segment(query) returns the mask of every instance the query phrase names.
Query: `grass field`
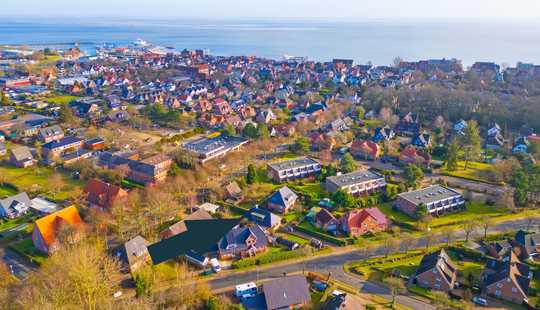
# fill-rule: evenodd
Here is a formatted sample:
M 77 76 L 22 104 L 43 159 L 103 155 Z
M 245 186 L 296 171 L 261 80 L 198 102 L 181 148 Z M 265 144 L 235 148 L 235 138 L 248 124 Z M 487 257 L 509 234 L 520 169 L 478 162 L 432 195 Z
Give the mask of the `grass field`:
M 0 198 L 5 198 L 9 196 L 11 196 L 17 194 L 17 190 L 16 192 L 13 188 L 6 186 L 0 186 Z
M 489 175 L 491 174 L 493 167 L 491 164 L 476 162 L 469 162 L 467 169 L 465 169 L 465 162 L 461 160 L 458 164 L 458 169 L 455 171 L 449 171 L 445 168 L 441 169 L 441 173 L 451 176 L 471 180 L 487 183 L 498 183 L 489 179 Z
M 50 97 L 45 99 L 45 101 L 50 103 L 62 105 L 66 105 L 70 103 L 70 102 L 79 98 L 81 98 L 80 97 L 68 95 L 58 95 L 56 96 Z
M 4 231 L 6 230 L 17 226 L 31 220 L 33 216 L 30 214 L 26 214 L 28 215 L 21 216 L 17 218 L 10 220 L 8 220 L 4 222 L 0 222 L 0 232 Z
M 422 259 L 425 254 L 440 250 L 440 247 L 432 247 L 429 251 L 421 250 L 410 251 L 406 253 L 400 253 L 384 257 L 374 258 L 358 262 L 351 265 L 353 270 L 361 274 L 366 278 L 376 281 L 381 281 L 384 275 L 390 274 L 395 270 L 399 270 L 401 275 L 410 277 L 414 274 L 419 266 Z M 460 261 L 456 253 L 452 252 L 451 250 L 447 250 L 447 252 L 458 269 L 466 278 L 472 273 L 476 279 L 479 279 L 481 272 L 484 267 L 483 263 L 465 259 L 466 260 Z
M 19 189 L 19 191 L 26 191 L 37 185 L 41 191 L 45 192 L 45 195 L 55 200 L 64 200 L 70 198 L 74 188 L 77 187 L 83 186 L 82 182 L 73 179 L 61 174 L 65 185 L 62 189 L 55 194 L 47 194 L 48 186 L 48 179 L 55 173 L 53 169 L 48 167 L 29 167 L 24 169 L 9 165 L 2 165 L 0 168 L 0 174 L 4 179 L 4 181 L 13 185 Z
M 460 225 L 466 221 L 474 218 L 487 217 L 496 222 L 521 218 L 528 216 L 540 215 L 540 211 L 536 210 L 530 210 L 518 213 L 510 213 L 507 209 L 495 206 L 491 206 L 481 203 L 467 203 L 466 209 L 462 211 L 452 213 L 448 213 L 439 217 L 434 217 L 430 225 L 431 229 L 438 230 Z M 398 211 L 392 209 L 390 204 L 382 204 L 378 206 L 380 210 L 388 216 L 401 222 L 413 225 L 417 225 L 418 221 Z

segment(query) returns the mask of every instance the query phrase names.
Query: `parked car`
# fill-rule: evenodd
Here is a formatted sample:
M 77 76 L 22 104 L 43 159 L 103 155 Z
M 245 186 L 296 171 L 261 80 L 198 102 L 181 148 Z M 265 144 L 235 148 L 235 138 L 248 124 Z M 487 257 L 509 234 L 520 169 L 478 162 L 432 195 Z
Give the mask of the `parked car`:
M 210 264 L 212 268 L 212 270 L 216 273 L 220 272 L 222 268 L 218 260 L 219 259 L 213 258 L 210 260 Z
M 473 302 L 478 305 L 486 307 L 488 306 L 488 303 L 486 299 L 482 298 L 479 296 L 474 296 L 472 299 Z

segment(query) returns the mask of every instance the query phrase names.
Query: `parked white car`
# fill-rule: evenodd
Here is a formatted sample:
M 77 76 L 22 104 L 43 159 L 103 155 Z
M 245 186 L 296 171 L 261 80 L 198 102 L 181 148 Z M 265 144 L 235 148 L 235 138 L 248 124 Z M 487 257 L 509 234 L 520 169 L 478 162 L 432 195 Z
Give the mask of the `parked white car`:
M 213 258 L 210 260 L 210 264 L 212 268 L 212 270 L 216 273 L 220 272 L 222 268 L 218 260 L 219 259 Z

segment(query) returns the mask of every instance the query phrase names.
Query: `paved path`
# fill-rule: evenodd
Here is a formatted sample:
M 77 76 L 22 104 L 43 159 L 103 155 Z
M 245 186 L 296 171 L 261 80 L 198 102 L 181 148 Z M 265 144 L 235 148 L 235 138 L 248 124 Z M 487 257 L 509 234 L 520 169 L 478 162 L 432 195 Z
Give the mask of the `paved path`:
M 36 265 L 32 264 L 25 259 L 20 256 L 16 253 L 6 248 L 0 247 L 0 258 L 6 265 L 12 273 L 14 275 L 18 278 L 22 280 L 26 279 L 29 273 L 35 270 L 37 267 Z
M 378 295 L 390 299 L 389 290 L 383 286 L 351 276 L 344 272 L 342 265 L 364 259 L 383 255 L 384 251 L 382 247 L 376 247 L 368 249 L 357 249 L 353 248 L 328 255 L 309 259 L 302 261 L 296 261 L 289 263 L 285 263 L 275 266 L 264 266 L 244 272 L 232 273 L 224 274 L 208 281 L 214 290 L 218 290 L 229 287 L 233 287 L 238 284 L 249 282 L 259 282 L 265 279 L 270 279 L 280 277 L 287 274 L 305 271 L 312 271 L 324 274 L 331 273 L 331 276 L 335 279 L 358 288 L 359 292 Z M 491 228 L 489 233 L 503 232 L 509 229 L 517 230 L 526 228 L 528 223 L 527 219 L 519 219 L 500 223 Z M 430 305 L 417 299 L 403 295 L 398 296 L 398 303 L 416 309 L 436 309 Z M 433 244 L 446 242 L 445 238 L 440 235 L 435 235 L 433 239 Z M 425 239 L 417 239 L 414 248 L 421 248 L 426 246 Z M 455 235 L 455 240 L 463 240 L 465 235 L 464 232 L 457 231 Z M 540 218 L 536 218 L 539 222 Z

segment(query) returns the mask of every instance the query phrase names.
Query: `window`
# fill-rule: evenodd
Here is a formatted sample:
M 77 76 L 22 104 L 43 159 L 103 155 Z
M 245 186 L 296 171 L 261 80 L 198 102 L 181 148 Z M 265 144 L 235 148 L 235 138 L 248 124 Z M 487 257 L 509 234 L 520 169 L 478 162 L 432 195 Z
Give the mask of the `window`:
M 495 294 L 498 296 L 502 295 L 501 294 L 501 290 L 496 290 Z
M 503 284 L 501 283 L 497 283 L 496 287 L 497 285 L 497 288 L 502 288 Z
M 516 287 L 512 287 L 512 293 L 517 293 L 517 288 Z

